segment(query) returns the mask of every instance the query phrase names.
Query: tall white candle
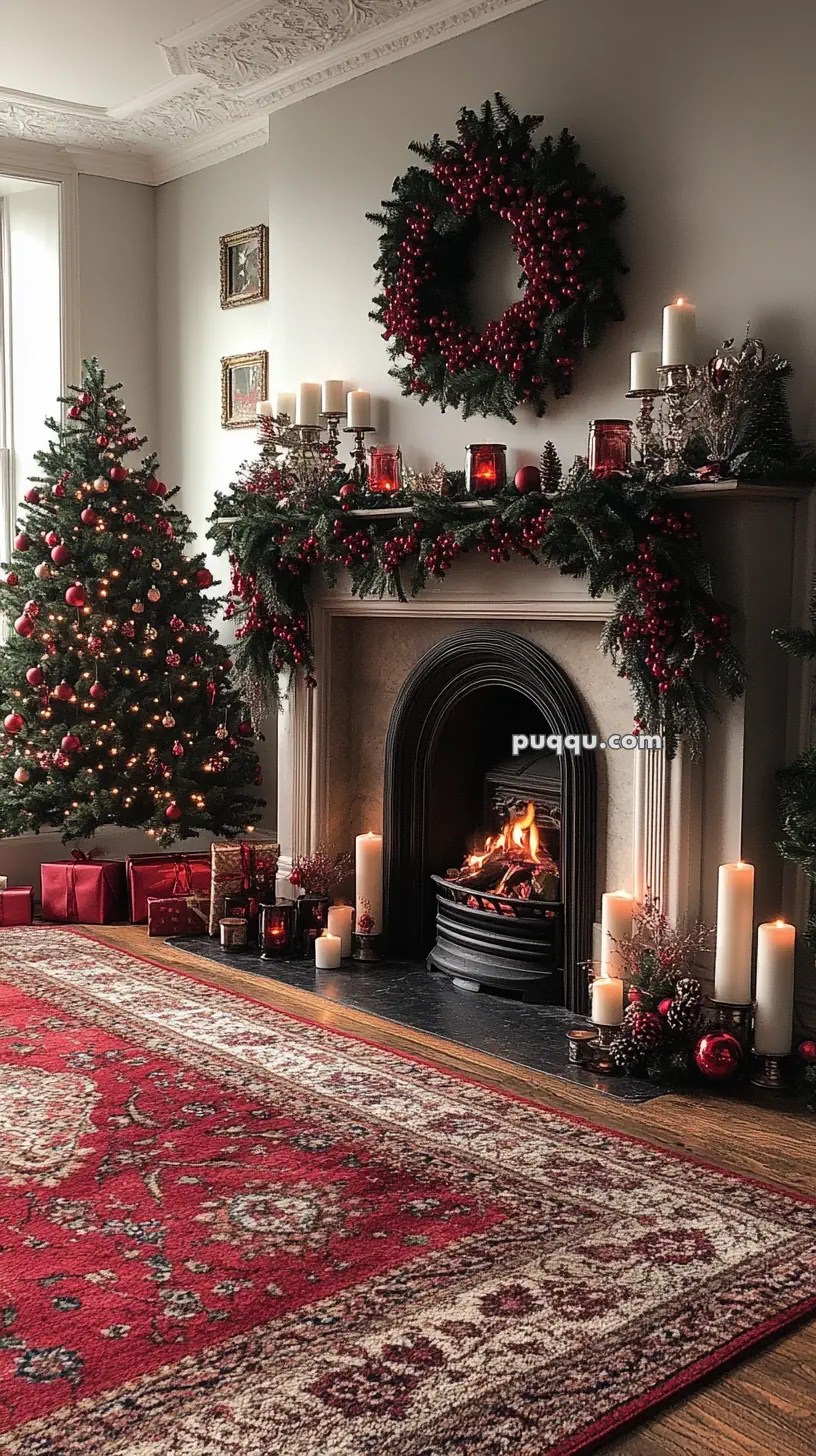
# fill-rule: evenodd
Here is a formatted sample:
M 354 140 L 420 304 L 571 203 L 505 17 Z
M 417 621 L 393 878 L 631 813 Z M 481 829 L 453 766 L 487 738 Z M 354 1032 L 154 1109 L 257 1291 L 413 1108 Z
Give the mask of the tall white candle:
M 349 428 L 369 428 L 371 424 L 371 402 L 370 393 L 362 389 L 348 392 L 347 401 L 347 416 Z
M 661 361 L 659 351 L 640 351 L 632 352 L 630 356 L 630 391 L 657 390 L 658 386 L 657 377 L 657 369 Z
M 756 1011 L 754 1035 L 754 1047 L 757 1052 L 768 1055 L 785 1056 L 791 1052 L 794 989 L 795 927 L 781 920 L 759 924 L 757 935 Z
M 273 396 L 273 415 L 278 419 L 285 415 L 288 419 L 290 423 L 294 423 L 296 408 L 296 396 L 294 392 L 279 392 Z
M 314 939 L 315 961 L 316 969 L 327 970 L 339 968 L 341 961 L 341 938 L 325 929 L 322 934 Z
M 754 867 L 742 861 L 719 866 L 714 981 L 714 1000 L 737 1004 L 748 1004 L 751 1000 L 751 971 L 753 928 Z
M 601 977 L 621 977 L 623 973 L 622 951 L 620 945 L 615 943 L 631 935 L 634 906 L 634 897 L 626 891 L 605 892 L 602 897 L 601 944 Z
M 271 417 L 274 413 L 274 406 L 272 400 L 261 400 L 256 405 L 256 415 L 259 417 Z
M 695 362 L 696 352 L 696 308 L 683 298 L 678 298 L 675 303 L 663 308 L 662 365 L 690 365 Z
M 298 391 L 295 423 L 304 426 L 314 426 L 318 424 L 322 395 L 321 385 L 311 382 L 300 384 Z
M 623 981 L 618 978 L 600 977 L 591 982 L 591 1019 L 595 1024 L 603 1026 L 613 1026 L 620 1025 L 623 1019 Z
M 355 852 L 356 885 L 355 890 L 357 932 L 379 934 L 382 928 L 382 835 L 370 832 L 356 837 Z
M 327 414 L 345 414 L 345 405 L 344 382 L 340 380 L 325 380 L 322 387 L 322 413 Z
M 341 943 L 341 955 L 348 958 L 351 954 L 352 943 L 353 907 L 345 904 L 329 906 L 327 921 L 328 930 L 333 935 L 339 936 Z

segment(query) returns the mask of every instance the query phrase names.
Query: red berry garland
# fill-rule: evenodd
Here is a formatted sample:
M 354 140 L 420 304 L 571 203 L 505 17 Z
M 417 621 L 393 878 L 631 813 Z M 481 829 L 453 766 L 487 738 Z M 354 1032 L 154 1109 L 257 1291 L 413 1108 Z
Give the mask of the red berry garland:
M 532 143 L 542 117 L 517 115 L 498 94 L 494 103 L 485 102 L 479 115 L 465 108 L 459 113 L 457 140 L 410 146 L 433 170 L 412 166 L 397 180 L 382 213 L 368 215 L 382 230 L 377 271 L 382 285 L 372 316 L 381 324 L 403 393 L 461 409 L 464 415 L 495 414 L 514 422 L 513 407 L 528 402 L 540 416 L 545 412 L 547 390 L 559 397 L 571 392 L 573 372 L 582 349 L 598 340 L 607 321 L 624 317 L 614 281 L 625 269 L 610 227 L 623 210 L 623 200 L 597 184 L 593 173 L 579 159 L 577 142 L 567 132 Z M 480 333 L 470 322 L 468 304 L 472 247 L 482 225 L 495 216 L 508 223 L 510 240 L 522 270 L 523 295 Z

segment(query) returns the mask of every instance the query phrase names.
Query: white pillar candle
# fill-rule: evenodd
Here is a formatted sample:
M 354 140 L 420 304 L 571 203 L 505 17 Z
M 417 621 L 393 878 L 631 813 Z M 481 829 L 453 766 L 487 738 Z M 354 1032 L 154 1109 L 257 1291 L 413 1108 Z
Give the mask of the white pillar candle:
M 591 1019 L 595 1024 L 603 1026 L 619 1026 L 623 1019 L 623 981 L 618 978 L 600 977 L 591 982 Z
M 290 423 L 294 423 L 296 408 L 296 396 L 294 392 L 278 392 L 273 398 L 273 413 L 275 418 L 278 419 L 285 415 L 288 419 Z
M 601 977 L 621 977 L 623 973 L 622 948 L 616 943 L 631 935 L 634 906 L 634 897 L 625 890 L 603 893 L 602 900 L 601 943 Z
M 274 413 L 274 405 L 272 400 L 261 400 L 256 405 L 256 415 L 259 417 L 272 417 Z
M 757 935 L 756 1011 L 754 1034 L 754 1047 L 757 1052 L 766 1055 L 784 1056 L 790 1053 L 792 1045 L 795 945 L 795 927 L 781 920 L 759 924 Z
M 751 1000 L 751 970 L 753 930 L 754 866 L 743 862 L 738 862 L 719 866 L 714 981 L 714 1000 L 737 1004 L 748 1004 Z
M 348 393 L 347 400 L 347 415 L 349 428 L 369 428 L 371 424 L 371 400 L 369 392 L 362 390 L 356 390 Z
M 382 929 L 382 835 L 370 832 L 356 837 L 355 850 L 356 885 L 355 890 L 357 932 L 379 934 Z M 366 931 L 367 916 L 373 922 Z
M 658 351 L 637 351 L 630 354 L 630 391 L 657 390 L 658 386 L 657 375 L 657 369 L 660 363 L 660 355 Z
M 309 382 L 300 384 L 298 391 L 295 424 L 303 426 L 317 426 L 321 405 L 322 392 L 320 384 Z
M 340 380 L 325 380 L 322 387 L 322 413 L 327 414 L 343 414 L 345 410 L 344 382 Z
M 4 891 L 8 889 L 8 880 L 7 876 L 0 876 L 0 891 Z
M 690 365 L 695 362 L 696 352 L 696 307 L 680 297 L 675 303 L 663 308 L 662 365 Z
M 323 970 L 332 970 L 340 967 L 341 959 L 341 940 L 339 936 L 332 934 L 326 929 L 322 934 L 314 939 L 316 969 Z
M 353 906 L 342 904 L 338 904 L 329 907 L 327 921 L 328 931 L 333 935 L 339 936 L 341 943 L 341 957 L 347 957 L 351 955 L 352 942 Z

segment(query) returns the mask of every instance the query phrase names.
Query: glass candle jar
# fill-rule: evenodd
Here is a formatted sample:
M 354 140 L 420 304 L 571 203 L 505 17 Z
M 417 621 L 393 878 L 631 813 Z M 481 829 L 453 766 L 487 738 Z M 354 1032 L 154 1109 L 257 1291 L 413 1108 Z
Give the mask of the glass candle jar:
M 295 935 L 296 907 L 294 901 L 279 901 L 269 904 L 260 904 L 259 939 L 261 959 L 270 959 L 291 956 L 295 953 Z
M 224 906 L 224 913 L 226 917 L 235 917 L 243 919 L 247 922 L 248 936 L 248 943 L 256 942 L 258 935 L 259 913 L 260 907 L 258 897 L 250 892 L 244 892 L 240 894 L 226 895 Z
M 632 424 L 631 420 L 594 420 L 589 423 L 588 464 L 591 472 L 599 477 L 628 472 L 631 466 Z
M 313 942 L 328 926 L 329 896 L 305 895 L 296 902 L 298 953 L 304 957 L 312 955 Z
M 237 951 L 246 948 L 248 936 L 247 919 L 235 916 L 228 916 L 220 919 L 219 923 L 221 948 L 226 951 Z
M 469 444 L 466 453 L 466 489 L 469 494 L 477 495 L 492 496 L 506 486 L 506 446 L 501 443 Z
M 394 493 L 400 490 L 402 485 L 402 461 L 401 452 L 398 447 L 372 446 L 370 450 L 370 461 L 368 487 L 372 493 Z

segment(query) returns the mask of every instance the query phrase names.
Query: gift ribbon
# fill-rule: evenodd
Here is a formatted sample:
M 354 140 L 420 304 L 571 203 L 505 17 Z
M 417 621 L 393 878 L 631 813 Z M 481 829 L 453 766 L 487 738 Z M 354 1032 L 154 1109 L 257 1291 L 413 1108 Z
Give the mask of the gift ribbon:
M 104 856 L 106 852 L 104 849 L 95 848 L 87 852 L 77 849 L 71 851 L 72 860 L 77 864 L 92 863 L 96 855 Z
M 239 846 L 242 881 L 242 890 L 247 892 L 254 888 L 256 872 L 255 855 L 255 846 L 246 841 L 241 841 Z
M 186 860 L 177 860 L 173 862 L 174 881 L 171 896 L 178 896 L 189 895 L 193 891 L 191 867 Z

